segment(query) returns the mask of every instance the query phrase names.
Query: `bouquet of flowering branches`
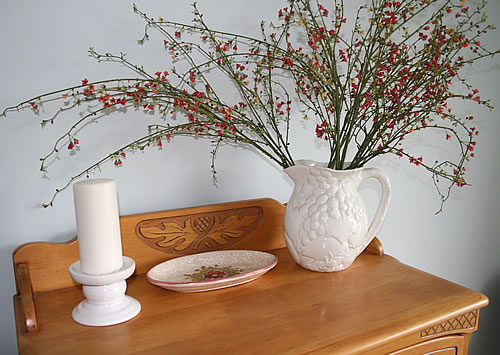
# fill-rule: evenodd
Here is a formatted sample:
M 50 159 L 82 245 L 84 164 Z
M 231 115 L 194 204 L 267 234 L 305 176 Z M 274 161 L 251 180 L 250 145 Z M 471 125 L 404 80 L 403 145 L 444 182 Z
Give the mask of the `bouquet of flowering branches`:
M 48 162 L 63 146 L 71 150 L 80 143 L 77 134 L 87 122 L 122 107 L 158 114 L 160 123 L 148 126 L 147 134 L 123 146 L 77 174 L 61 189 L 57 189 L 49 206 L 60 191 L 109 160 L 119 166 L 127 153 L 168 142 L 175 136 L 202 137 L 213 141 L 212 163 L 221 144 L 228 143 L 250 146 L 283 168 L 295 164 L 290 149 L 290 120 L 294 117 L 316 120 L 315 136 L 328 144 L 328 168 L 351 169 L 360 167 L 380 155 L 392 153 L 431 172 L 441 199 L 446 200 L 452 187 L 465 185 L 465 164 L 474 154 L 475 138 L 478 133 L 472 123 L 474 117 L 455 114 L 452 109 L 453 100 L 465 100 L 492 108 L 462 76 L 463 68 L 483 58 L 492 56 L 500 51 L 487 49 L 481 42 L 481 37 L 494 26 L 486 24 L 484 0 L 477 8 L 469 8 L 464 0 L 371 0 L 359 9 L 352 24 L 345 18 L 343 0 L 334 0 L 331 8 L 312 0 L 287 0 L 287 6 L 279 10 L 277 24 L 261 25 L 261 34 L 258 38 L 210 29 L 194 3 L 194 22 L 186 24 L 151 18 L 134 6 L 134 12 L 143 18 L 146 24 L 140 44 L 149 39 L 150 30 L 156 30 L 163 36 L 161 44 L 171 59 L 171 66 L 152 73 L 128 60 L 124 54 L 99 53 L 92 48 L 88 52 L 98 60 L 117 62 L 130 68 L 134 76 L 89 82 L 86 78 L 78 85 L 41 95 L 4 110 L 2 114 L 28 107 L 38 113 L 46 101 L 62 100 L 60 108 L 41 122 L 42 126 L 55 123 L 60 114 L 81 109 L 83 102 L 91 105 L 56 142 L 51 151 L 41 159 L 41 170 L 46 171 Z M 407 136 L 432 129 L 442 131 L 444 140 L 455 140 L 454 157 L 441 161 L 430 161 L 406 151 L 402 144 Z M 236 88 L 238 99 L 226 99 L 228 88 Z M 438 181 L 448 182 L 443 191 Z M 226 84 L 217 85 L 222 77 Z

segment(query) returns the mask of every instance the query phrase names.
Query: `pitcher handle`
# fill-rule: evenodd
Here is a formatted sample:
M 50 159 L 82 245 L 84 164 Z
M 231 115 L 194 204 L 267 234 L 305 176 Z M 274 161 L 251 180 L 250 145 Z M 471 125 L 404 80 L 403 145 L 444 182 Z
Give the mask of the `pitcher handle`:
M 381 185 L 382 189 L 382 196 L 380 201 L 376 212 L 371 224 L 369 226 L 367 234 L 370 240 L 374 237 L 379 230 L 386 216 L 391 198 L 392 190 L 390 182 L 388 177 L 382 170 L 375 168 L 365 168 L 361 176 L 362 180 L 370 178 L 374 178 L 378 180 Z

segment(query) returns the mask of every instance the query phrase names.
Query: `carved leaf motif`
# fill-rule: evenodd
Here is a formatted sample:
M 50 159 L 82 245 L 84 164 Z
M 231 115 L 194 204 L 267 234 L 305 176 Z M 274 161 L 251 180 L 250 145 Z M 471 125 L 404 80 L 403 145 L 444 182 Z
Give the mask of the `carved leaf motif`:
M 192 228 L 190 223 L 185 223 L 185 225 L 181 226 L 176 223 L 172 222 L 162 222 L 162 228 L 158 227 L 141 227 L 141 233 L 143 237 L 152 239 L 161 238 L 165 239 L 156 243 L 160 247 L 164 248 L 178 246 L 186 241 L 191 242 L 196 238 L 197 234 Z
M 163 217 L 143 220 L 136 224 L 136 234 L 139 239 L 151 247 L 165 253 L 185 255 L 208 251 L 220 250 L 236 244 L 256 229 L 262 217 L 263 211 L 260 206 L 251 206 L 247 207 L 227 210 L 213 211 L 202 213 Z
M 228 217 L 222 221 L 220 221 L 220 217 L 216 217 L 216 222 L 211 232 L 208 236 L 220 245 L 226 244 L 230 239 L 234 238 L 238 238 L 247 232 L 248 228 L 259 218 L 259 215 L 233 215 Z

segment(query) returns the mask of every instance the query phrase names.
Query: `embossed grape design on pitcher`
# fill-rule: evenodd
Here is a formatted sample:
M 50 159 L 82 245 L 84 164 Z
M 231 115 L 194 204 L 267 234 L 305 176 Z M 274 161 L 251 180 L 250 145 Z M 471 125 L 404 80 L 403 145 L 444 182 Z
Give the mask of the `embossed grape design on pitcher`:
M 286 243 L 290 253 L 295 262 L 303 267 L 314 271 L 329 272 L 342 270 L 350 266 L 355 259 L 371 241 L 380 228 L 386 215 L 391 197 L 391 187 L 388 177 L 381 170 L 374 168 L 361 168 L 350 170 L 335 170 L 328 168 L 323 164 L 305 160 L 296 161 L 296 165 L 284 170 L 294 182 L 295 186 L 284 215 L 284 231 Z M 359 183 L 368 178 L 376 178 L 382 186 L 382 197 L 372 222 L 370 225 L 364 204 L 358 192 Z

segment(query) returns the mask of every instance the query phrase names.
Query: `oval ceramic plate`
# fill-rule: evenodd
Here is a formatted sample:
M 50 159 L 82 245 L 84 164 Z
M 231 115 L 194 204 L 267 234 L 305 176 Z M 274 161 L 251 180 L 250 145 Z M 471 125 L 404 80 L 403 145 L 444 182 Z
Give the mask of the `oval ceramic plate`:
M 148 271 L 147 276 L 148 281 L 153 284 L 166 289 L 181 292 L 199 292 L 212 290 L 229 287 L 252 281 L 270 270 L 277 264 L 278 260 L 276 256 L 265 252 L 246 250 L 223 250 L 196 254 L 172 259 L 157 265 Z

